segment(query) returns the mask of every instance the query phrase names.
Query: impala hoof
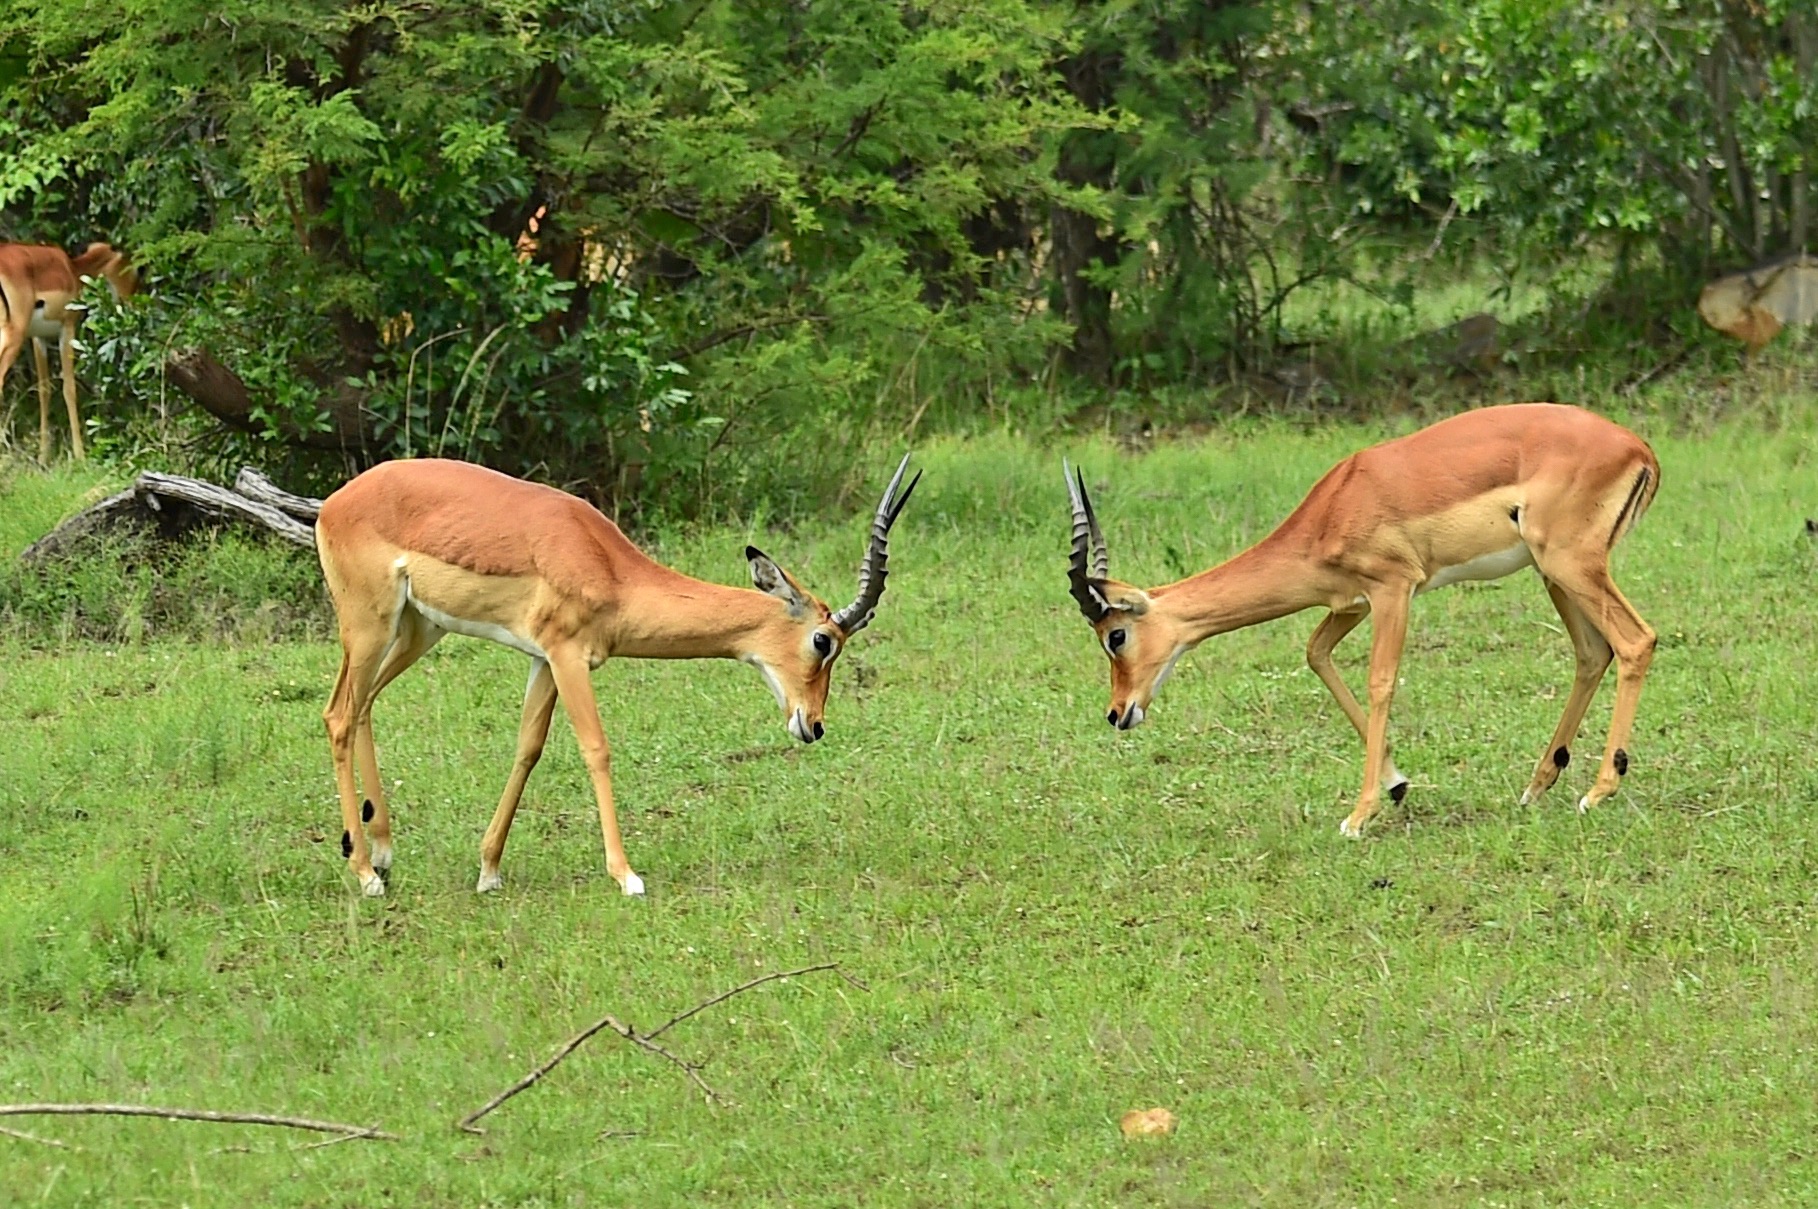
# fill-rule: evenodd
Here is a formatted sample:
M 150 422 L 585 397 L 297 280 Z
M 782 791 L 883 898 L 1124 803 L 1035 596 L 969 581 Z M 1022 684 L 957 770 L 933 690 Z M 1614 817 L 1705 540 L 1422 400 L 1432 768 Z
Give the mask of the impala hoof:
M 1362 834 L 1362 828 L 1349 817 L 1340 821 L 1339 828 L 1341 836 L 1353 839 L 1360 839 Z
M 375 872 L 371 876 L 361 878 L 362 890 L 365 897 L 381 897 L 385 895 L 386 889 L 384 880 Z
M 1579 799 L 1577 806 L 1578 813 L 1582 815 L 1588 813 L 1594 803 L 1588 794 Z
M 495 870 L 489 872 L 483 869 L 476 884 L 476 892 L 481 894 L 499 890 L 502 886 L 502 878 L 499 872 Z
M 1533 803 L 1539 796 L 1532 787 L 1524 789 L 1519 799 L 1519 805 L 1524 807 Z
M 644 884 L 641 878 L 633 872 L 628 872 L 621 884 L 622 891 L 625 896 L 642 896 L 645 892 Z

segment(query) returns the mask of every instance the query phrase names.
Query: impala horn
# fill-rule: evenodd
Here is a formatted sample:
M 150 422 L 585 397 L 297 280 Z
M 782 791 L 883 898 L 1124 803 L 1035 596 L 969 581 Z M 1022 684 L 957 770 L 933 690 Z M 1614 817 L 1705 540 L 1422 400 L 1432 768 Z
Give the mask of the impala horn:
M 873 520 L 868 548 L 860 567 L 858 596 L 853 602 L 833 615 L 830 621 L 848 637 L 865 627 L 872 620 L 883 593 L 887 576 L 888 534 L 921 477 L 921 470 L 898 496 L 897 491 L 908 466 L 910 455 L 906 453 L 884 493 Z
M 1108 550 L 1091 505 L 1081 473 L 1078 468 L 1070 468 L 1063 458 L 1063 472 L 1069 491 L 1072 513 L 1072 536 L 1070 577 L 1070 591 L 1088 622 L 1096 624 L 1110 611 L 1107 601 L 1093 585 L 1093 580 L 1102 581 L 1108 577 Z M 1088 554 L 1091 555 L 1092 566 L 1088 574 Z

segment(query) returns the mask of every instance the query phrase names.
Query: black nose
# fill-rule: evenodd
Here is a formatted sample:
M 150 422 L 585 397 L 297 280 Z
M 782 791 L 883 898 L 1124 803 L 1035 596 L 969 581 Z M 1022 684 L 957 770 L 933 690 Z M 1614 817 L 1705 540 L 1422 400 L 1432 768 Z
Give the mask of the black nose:
M 815 739 L 818 740 L 822 738 L 825 732 L 823 724 L 817 720 L 813 725 L 813 734 Z
M 1119 717 L 1118 711 L 1114 708 L 1107 713 L 1107 722 L 1114 727 L 1117 725 Z

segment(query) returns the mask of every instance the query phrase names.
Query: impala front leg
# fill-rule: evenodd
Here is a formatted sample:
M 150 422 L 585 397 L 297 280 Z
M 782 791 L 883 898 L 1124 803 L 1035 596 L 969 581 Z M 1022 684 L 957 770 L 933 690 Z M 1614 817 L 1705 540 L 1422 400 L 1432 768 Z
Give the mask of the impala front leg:
M 79 414 L 76 389 L 75 358 L 76 350 L 76 326 L 74 314 L 65 316 L 60 342 L 60 355 L 65 399 L 71 431 L 73 458 L 78 461 L 85 460 L 86 455 Z
M 1355 809 L 1340 825 L 1341 834 L 1354 838 L 1360 837 L 1363 827 L 1377 811 L 1383 770 L 1387 762 L 1387 727 L 1408 621 L 1412 590 L 1408 585 L 1398 585 L 1371 595 L 1371 611 L 1374 618 L 1369 673 L 1370 704 L 1365 735 L 1366 754 L 1363 786 Z
M 558 696 L 568 715 L 593 784 L 598 802 L 608 871 L 627 896 L 644 894 L 643 881 L 632 871 L 624 850 L 615 811 L 610 776 L 610 749 L 599 720 L 586 660 L 573 650 L 549 651 L 548 660 Z
M 557 696 L 554 679 L 547 660 L 534 657 L 522 707 L 517 751 L 512 770 L 498 806 L 481 843 L 481 869 L 476 891 L 484 893 L 499 889 L 502 884 L 499 868 L 503 850 L 525 786 L 543 751 Z
M 1368 733 L 1365 713 L 1338 672 L 1332 658 L 1334 649 L 1368 614 L 1367 609 L 1354 611 L 1329 613 L 1315 629 L 1310 638 L 1306 654 L 1308 665 L 1326 686 L 1361 739 L 1367 743 Z M 1409 779 L 1396 768 L 1391 757 L 1385 748 L 1382 781 L 1392 801 L 1399 802 L 1405 797 Z
M 40 406 L 40 432 L 39 455 L 40 462 L 48 466 L 51 460 L 52 448 L 51 421 L 51 398 L 52 390 L 51 371 L 44 342 L 35 338 L 31 340 Z

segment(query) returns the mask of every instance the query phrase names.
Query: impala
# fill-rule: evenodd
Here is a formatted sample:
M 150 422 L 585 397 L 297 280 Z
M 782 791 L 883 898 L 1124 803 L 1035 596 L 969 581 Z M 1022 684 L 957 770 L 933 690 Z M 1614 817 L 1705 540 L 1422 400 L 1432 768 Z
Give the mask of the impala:
M 1520 800 L 1526 805 L 1553 786 L 1589 704 L 1614 655 L 1620 664 L 1613 716 L 1599 776 L 1578 804 L 1581 812 L 1614 794 L 1629 766 L 1626 746 L 1656 635 L 1618 590 L 1609 573 L 1609 552 L 1645 513 L 1659 486 L 1659 464 L 1649 445 L 1628 430 L 1577 407 L 1535 402 L 1470 411 L 1353 454 L 1325 475 L 1284 522 L 1254 546 L 1198 576 L 1146 591 L 1109 578 L 1107 548 L 1080 473 L 1067 478 L 1072 508 L 1071 592 L 1111 661 L 1112 695 L 1107 721 L 1121 730 L 1141 724 L 1159 687 L 1183 655 L 1208 637 L 1318 606 L 1329 610 L 1311 635 L 1306 658 L 1366 745 L 1362 791 L 1340 831 L 1355 838 L 1377 810 L 1382 790 L 1399 803 L 1409 783 L 1390 760 L 1386 730 L 1413 596 L 1459 581 L 1495 579 L 1535 565 L 1575 647 L 1576 673 L 1562 717 Z M 1334 668 L 1332 650 L 1365 616 L 1374 616 L 1366 713 Z
M 371 707 L 378 693 L 450 631 L 499 642 L 530 656 L 515 762 L 482 845 L 478 891 L 498 889 L 500 859 L 525 783 L 541 755 L 556 701 L 565 705 L 598 800 L 608 870 L 627 896 L 644 892 L 625 854 L 614 809 L 608 744 L 599 720 L 589 674 L 610 657 L 738 659 L 759 670 L 785 713 L 788 733 L 804 744 L 821 738 L 832 665 L 846 642 L 872 619 L 885 587 L 888 533 L 920 478 L 898 493 L 909 459 L 905 454 L 876 512 L 854 602 L 833 613 L 755 546 L 745 550 L 756 591 L 704 583 L 646 557 L 607 517 L 572 495 L 469 464 L 443 460 L 394 461 L 367 470 L 326 499 L 315 526 L 319 556 L 338 618 L 344 657 L 325 715 L 344 824 L 342 851 L 366 895 L 381 896 L 392 857 L 391 826 L 371 732 Z M 355 762 L 367 796 L 356 793 Z
M 95 242 L 73 258 L 57 247 L 20 244 L 0 244 L 0 393 L 8 373 L 27 341 L 32 342 L 40 400 L 40 461 L 49 462 L 51 451 L 50 413 L 51 379 L 45 342 L 54 341 L 59 345 L 65 399 L 71 431 L 72 453 L 77 460 L 85 458 L 75 381 L 75 332 L 81 309 L 75 302 L 87 277 L 103 277 L 118 298 L 129 298 L 137 288 L 137 276 L 124 255 L 106 243 Z

